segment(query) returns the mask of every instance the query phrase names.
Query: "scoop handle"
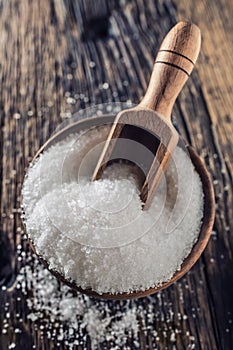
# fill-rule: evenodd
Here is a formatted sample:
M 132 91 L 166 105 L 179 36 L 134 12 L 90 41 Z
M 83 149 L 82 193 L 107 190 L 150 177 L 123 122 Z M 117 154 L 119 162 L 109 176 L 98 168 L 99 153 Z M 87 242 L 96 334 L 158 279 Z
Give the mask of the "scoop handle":
M 201 38 L 200 29 L 194 24 L 190 22 L 181 21 L 174 26 L 168 33 L 164 39 L 158 52 L 154 65 L 148 88 L 144 97 L 137 107 L 142 108 L 149 108 L 161 114 L 169 121 L 171 121 L 171 112 L 176 99 L 192 71 L 200 50 Z

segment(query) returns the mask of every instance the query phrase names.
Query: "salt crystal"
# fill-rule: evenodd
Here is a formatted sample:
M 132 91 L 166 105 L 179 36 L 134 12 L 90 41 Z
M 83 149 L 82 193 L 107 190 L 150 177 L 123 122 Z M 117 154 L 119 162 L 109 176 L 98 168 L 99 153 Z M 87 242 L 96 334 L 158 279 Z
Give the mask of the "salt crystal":
M 33 114 L 34 114 L 32 110 L 29 110 L 27 114 L 29 115 L 27 116 L 33 116 Z
M 105 91 L 106 90 L 109 88 L 109 85 L 106 81 L 105 83 L 103 83 L 102 87 Z
M 175 332 L 172 332 L 170 336 L 170 341 L 172 342 L 176 342 L 176 336 Z
M 90 61 L 89 63 L 89 67 L 92 68 L 94 68 L 96 65 L 94 61 Z
M 20 113 L 14 113 L 13 118 L 14 116 L 14 119 L 18 120 L 18 119 L 22 118 L 21 117 Z
M 70 72 L 68 75 L 67 73 L 67 78 L 68 80 L 72 80 L 73 78 L 73 76 Z
M 47 102 L 47 106 L 50 108 L 54 106 L 54 101 L 50 100 Z M 40 111 L 36 114 L 39 116 L 42 116 L 42 113 Z
M 31 313 L 27 315 L 27 318 L 33 321 L 33 322 L 37 320 L 38 318 L 36 314 Z
M 17 333 L 15 334 L 22 333 L 21 329 L 17 328 L 15 328 L 14 332 Z
M 104 174 L 104 178 L 99 181 L 91 182 L 89 180 L 101 149 L 93 147 L 93 140 L 97 140 L 99 144 L 105 140 L 110 128 L 105 126 L 90 130 L 86 133 L 75 134 L 51 147 L 41 155 L 29 169 L 23 188 L 23 197 L 24 219 L 29 236 L 33 241 L 37 251 L 48 263 L 50 267 L 64 275 L 66 279 L 73 280 L 83 288 L 91 288 L 100 294 L 106 292 L 117 293 L 138 291 L 159 285 L 172 277 L 190 251 L 199 234 L 203 210 L 203 195 L 201 181 L 186 153 L 180 148 L 176 148 L 173 158 L 178 171 L 177 179 L 174 179 L 174 169 L 171 165 L 167 171 L 166 177 L 159 187 L 149 210 L 143 211 L 136 182 L 137 178 L 135 167 L 122 164 L 115 164 L 107 168 Z M 178 194 L 176 198 L 174 181 L 178 181 Z M 170 198 L 166 197 L 169 192 Z
M 71 97 L 67 97 L 66 101 L 67 101 L 68 104 L 75 104 L 76 102 L 75 98 Z

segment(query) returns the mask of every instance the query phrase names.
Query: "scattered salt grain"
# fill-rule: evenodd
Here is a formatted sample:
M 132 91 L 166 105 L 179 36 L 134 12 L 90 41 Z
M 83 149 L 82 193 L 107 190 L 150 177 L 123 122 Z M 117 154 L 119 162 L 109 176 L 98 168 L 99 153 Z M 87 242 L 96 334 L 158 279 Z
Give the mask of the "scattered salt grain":
M 92 68 L 94 68 L 96 65 L 94 61 L 90 61 L 89 63 L 89 67 Z
M 32 110 L 29 110 L 27 114 L 29 115 L 27 116 L 33 116 L 33 114 L 34 114 Z
M 72 80 L 73 79 L 73 75 L 69 73 L 68 75 L 67 73 L 67 78 L 68 80 Z
M 176 336 L 175 332 L 172 332 L 170 338 L 171 343 L 172 342 L 176 342 Z
M 109 84 L 106 82 L 104 82 L 102 86 L 103 89 L 106 90 L 109 88 Z
M 50 108 L 54 106 L 54 101 L 50 100 L 47 102 L 48 109 L 49 108 Z M 37 113 L 38 116 L 42 116 L 42 113 Z
M 14 113 L 13 118 L 14 116 L 14 119 L 18 120 L 18 119 L 22 118 L 21 117 L 20 113 Z
M 21 329 L 17 328 L 15 328 L 14 332 L 17 333 L 15 334 L 22 333 Z
M 177 169 L 177 174 L 173 166 L 169 167 L 166 177 L 159 188 L 149 210 L 142 212 L 135 168 L 121 164 L 115 164 L 107 169 L 102 180 L 93 182 L 89 181 L 102 147 L 95 147 L 105 140 L 110 129 L 106 126 L 73 135 L 51 147 L 41 155 L 29 169 L 23 188 L 23 197 L 24 219 L 29 237 L 33 240 L 36 250 L 48 263 L 50 268 L 57 271 L 83 288 L 91 288 L 100 294 L 105 292 L 118 293 L 147 289 L 170 279 L 189 253 L 198 236 L 203 212 L 203 195 L 201 182 L 188 156 L 181 148 L 177 148 L 173 156 Z M 178 181 L 178 194 L 175 185 Z
M 67 101 L 68 104 L 75 104 L 76 102 L 75 98 L 71 97 L 67 97 L 66 101 Z

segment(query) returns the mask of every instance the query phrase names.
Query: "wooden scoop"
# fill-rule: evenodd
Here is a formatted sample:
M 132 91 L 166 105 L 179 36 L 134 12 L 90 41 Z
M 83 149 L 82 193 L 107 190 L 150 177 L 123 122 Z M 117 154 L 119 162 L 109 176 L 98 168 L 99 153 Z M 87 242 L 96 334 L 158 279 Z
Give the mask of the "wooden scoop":
M 116 146 L 116 141 L 124 134 L 125 139 L 130 132 L 130 139 L 135 129 L 135 136 L 137 140 L 138 126 L 142 131 L 142 138 L 147 138 L 146 134 L 154 135 L 159 141 L 159 145 L 154 156 L 147 173 L 141 189 L 141 199 L 144 204 L 143 209 L 147 209 L 150 204 L 160 180 L 165 170 L 171 156 L 179 140 L 179 136 L 171 121 L 171 114 L 173 106 L 177 97 L 192 71 L 200 50 L 201 37 L 199 28 L 195 25 L 189 22 L 182 21 L 173 27 L 166 36 L 162 43 L 156 58 L 153 69 L 148 88 L 144 97 L 137 107 L 120 112 L 116 117 L 99 159 L 93 175 L 92 180 L 100 179 L 109 161 Z M 149 137 L 150 143 L 157 143 Z M 126 132 L 123 130 L 127 128 Z M 146 144 L 143 140 L 141 141 Z

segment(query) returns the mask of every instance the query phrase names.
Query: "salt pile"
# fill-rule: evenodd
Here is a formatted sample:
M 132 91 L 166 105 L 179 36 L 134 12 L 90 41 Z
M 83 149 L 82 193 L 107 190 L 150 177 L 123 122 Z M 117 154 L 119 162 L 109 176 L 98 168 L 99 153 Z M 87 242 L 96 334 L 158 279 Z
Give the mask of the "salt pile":
M 30 168 L 23 187 L 23 199 L 24 219 L 28 234 L 34 243 L 36 250 L 48 263 L 50 268 L 57 271 L 83 288 L 90 288 L 101 294 L 105 292 L 118 293 L 142 290 L 158 285 L 170 279 L 189 253 L 199 233 L 203 211 L 203 195 L 201 181 L 186 153 L 180 148 L 176 149 L 173 157 L 174 163 L 168 169 L 166 177 L 159 188 L 149 210 L 142 212 L 135 168 L 120 164 L 115 164 L 107 169 L 103 179 L 92 183 L 89 180 L 101 149 L 97 144 L 106 139 L 110 127 L 104 126 L 74 135 L 52 146 L 40 156 Z

